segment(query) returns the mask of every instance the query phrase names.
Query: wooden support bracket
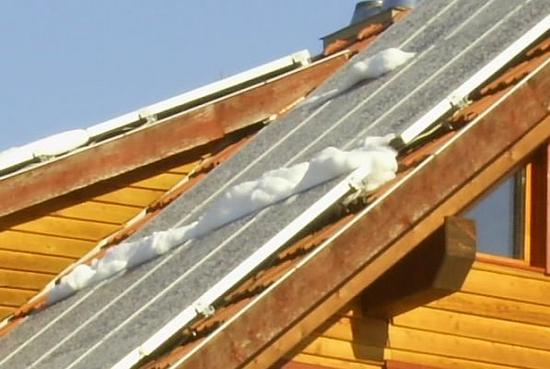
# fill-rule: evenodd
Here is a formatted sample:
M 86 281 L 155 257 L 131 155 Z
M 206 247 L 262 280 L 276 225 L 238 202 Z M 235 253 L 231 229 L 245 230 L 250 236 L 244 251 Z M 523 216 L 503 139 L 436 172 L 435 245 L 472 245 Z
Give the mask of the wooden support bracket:
M 367 313 L 378 317 L 389 318 L 450 294 L 459 290 L 463 283 L 474 261 L 476 248 L 475 224 L 473 221 L 457 217 L 446 217 L 444 225 L 426 239 L 422 244 L 389 270 L 377 281 L 365 291 L 361 298 L 362 303 Z

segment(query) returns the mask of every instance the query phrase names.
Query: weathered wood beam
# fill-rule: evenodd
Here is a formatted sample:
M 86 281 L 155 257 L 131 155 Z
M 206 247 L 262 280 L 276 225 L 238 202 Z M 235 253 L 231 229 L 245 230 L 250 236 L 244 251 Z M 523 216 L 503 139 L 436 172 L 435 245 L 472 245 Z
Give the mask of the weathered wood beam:
M 448 295 L 459 290 L 463 283 L 475 259 L 476 247 L 475 222 L 457 217 L 446 217 L 444 225 L 431 235 L 409 254 L 389 270 L 363 293 L 361 297 L 362 304 L 368 315 L 389 318 Z
M 21 172 L 0 180 L 0 217 L 104 180 L 105 180 L 222 138 L 230 133 L 266 119 L 272 115 L 280 112 L 316 87 L 347 61 L 349 54 L 343 53 L 273 79 L 199 107 L 175 115 L 152 125 L 139 128 L 131 132 Z

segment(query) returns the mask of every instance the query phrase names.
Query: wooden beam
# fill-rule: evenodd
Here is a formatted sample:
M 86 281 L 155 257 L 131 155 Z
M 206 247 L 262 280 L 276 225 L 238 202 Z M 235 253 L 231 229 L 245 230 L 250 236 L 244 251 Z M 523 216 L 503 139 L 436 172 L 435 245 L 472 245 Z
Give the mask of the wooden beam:
M 550 309 L 546 306 L 499 298 L 459 292 L 431 303 L 427 306 L 429 307 L 468 314 L 472 314 L 472 307 L 475 306 L 475 311 L 476 315 L 488 318 L 519 323 L 523 323 L 544 328 L 550 328 Z
M 344 359 L 331 358 L 324 356 L 317 356 L 300 353 L 292 357 L 292 361 L 325 367 L 337 369 L 383 369 L 383 363 L 370 363 L 342 360 Z
M 550 275 L 550 144 L 547 143 L 545 148 L 546 154 L 546 170 L 547 170 L 545 178 L 546 178 L 546 201 L 545 218 L 546 222 L 545 231 L 546 238 L 545 240 L 546 260 L 545 267 L 547 275 Z
M 56 274 L 44 273 L 36 273 L 23 271 L 11 270 L 4 269 L 0 268 L 0 287 L 17 288 L 21 289 L 36 290 L 40 290 L 48 283 L 55 278 Z
M 550 61 L 525 80 L 509 91 L 461 132 L 381 197 L 374 206 L 367 208 L 311 255 L 290 271 L 252 303 L 237 314 L 178 363 L 178 368 L 194 368 L 225 369 L 234 368 L 257 369 L 268 367 L 314 331 L 317 327 L 340 310 L 355 296 L 370 285 L 443 224 L 444 217 L 457 213 L 477 197 L 488 187 L 509 172 L 550 136 L 550 120 L 547 109 L 549 96 L 540 86 L 550 82 Z
M 389 318 L 436 300 L 459 290 L 463 284 L 475 259 L 476 246 L 475 223 L 472 221 L 455 217 L 446 217 L 444 225 L 431 235 L 407 256 L 388 271 L 364 292 L 361 299 L 368 315 Z
M 543 326 L 509 321 L 503 316 L 498 316 L 494 318 L 479 316 L 475 299 L 471 299 L 469 312 L 465 313 L 429 307 L 420 307 L 401 315 L 392 318 L 392 326 L 440 333 L 452 336 L 465 336 L 486 341 L 550 351 L 550 330 Z M 493 309 L 504 308 L 510 310 L 515 306 L 507 299 L 495 299 L 500 302 Z M 497 278 L 485 283 L 494 285 L 501 283 Z M 467 304 L 470 294 L 461 294 Z
M 66 268 L 76 260 L 75 258 L 71 258 L 28 253 L 3 250 L 0 249 L 0 269 L 28 272 L 33 272 L 53 274 L 58 274 Z
M 436 368 L 432 366 L 429 366 L 420 364 L 416 364 L 405 362 L 391 360 L 387 360 L 385 364 L 385 365 L 384 369 L 439 369 L 441 368 Z
M 548 206 L 548 190 L 549 190 L 547 177 L 549 172 L 547 159 L 548 153 L 547 145 L 545 145 L 534 153 L 530 167 L 529 189 L 530 195 L 528 199 L 530 214 L 526 214 L 529 221 L 527 225 L 529 228 L 525 230 L 529 239 L 529 261 L 531 266 L 546 269 L 547 260 L 548 230 L 548 220 L 547 216 Z
M 501 365 L 480 361 L 479 357 L 474 360 L 458 359 L 460 358 L 414 352 L 414 351 L 392 349 L 391 352 L 392 360 L 407 363 L 422 363 L 429 366 L 429 368 L 454 369 L 525 369 L 525 366 L 515 367 L 507 365 Z
M 316 365 L 301 363 L 293 361 L 289 361 L 287 362 L 283 362 L 276 365 L 271 368 L 272 369 L 333 369 L 325 366 Z
M 4 178 L 0 182 L 0 217 L 110 178 L 222 138 L 231 133 L 262 121 L 286 108 L 300 98 L 304 96 L 326 79 L 348 60 L 349 54 L 343 53 L 333 57 L 324 59 L 314 64 L 258 84 L 241 92 L 235 93 L 206 105 L 191 109 L 153 124 L 73 153 L 38 166 Z
M 422 330 L 397 327 L 391 327 L 389 335 L 390 345 L 390 350 L 400 350 L 460 359 L 473 362 L 478 361 L 498 365 L 507 365 L 516 368 L 547 369 L 550 361 L 550 352 L 543 350 L 538 350 L 520 346 L 507 344 L 480 339 L 469 338 L 465 335 L 457 336 Z

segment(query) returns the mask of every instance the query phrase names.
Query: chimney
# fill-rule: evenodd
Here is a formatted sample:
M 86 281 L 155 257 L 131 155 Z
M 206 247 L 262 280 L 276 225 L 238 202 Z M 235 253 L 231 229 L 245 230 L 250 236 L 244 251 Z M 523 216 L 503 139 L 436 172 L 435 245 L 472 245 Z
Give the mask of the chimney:
M 380 13 L 384 5 L 384 0 L 363 0 L 365 1 L 360 1 L 356 4 L 354 12 L 350 24 L 355 24 L 360 22 L 365 19 L 372 17 L 374 15 Z

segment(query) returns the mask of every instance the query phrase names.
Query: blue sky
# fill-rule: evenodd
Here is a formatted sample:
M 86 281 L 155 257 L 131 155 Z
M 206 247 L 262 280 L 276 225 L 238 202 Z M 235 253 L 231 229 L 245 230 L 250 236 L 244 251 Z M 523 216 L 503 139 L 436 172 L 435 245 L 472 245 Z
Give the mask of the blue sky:
M 5 0 L 1 2 L 0 41 L 2 48 L 0 63 L 0 99 L 2 111 L 0 150 L 19 145 L 66 130 L 88 126 L 170 97 L 185 91 L 305 48 L 315 53 L 321 50 L 319 38 L 346 25 L 352 16 L 355 0 L 278 0 L 274 1 L 246 0 L 168 0 L 164 1 L 50 0 Z

